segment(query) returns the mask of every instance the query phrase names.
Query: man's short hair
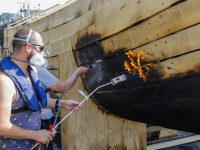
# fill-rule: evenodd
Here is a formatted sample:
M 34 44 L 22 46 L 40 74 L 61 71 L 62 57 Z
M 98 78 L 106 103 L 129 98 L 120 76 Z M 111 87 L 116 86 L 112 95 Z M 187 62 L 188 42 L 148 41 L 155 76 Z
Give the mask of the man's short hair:
M 15 33 L 14 38 L 16 38 L 27 39 L 30 31 L 30 29 L 26 28 L 24 28 L 19 30 Z M 15 40 L 12 41 L 13 51 L 15 52 L 19 52 L 21 51 L 23 47 L 27 42 L 23 41 Z M 33 30 L 32 31 L 31 36 L 29 42 L 30 43 L 35 44 L 37 43 L 36 34 L 39 33 Z

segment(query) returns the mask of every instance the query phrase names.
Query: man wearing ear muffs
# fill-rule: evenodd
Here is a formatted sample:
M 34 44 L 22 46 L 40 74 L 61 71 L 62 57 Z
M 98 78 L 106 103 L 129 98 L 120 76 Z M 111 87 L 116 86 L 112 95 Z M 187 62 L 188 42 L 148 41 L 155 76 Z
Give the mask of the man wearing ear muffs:
M 56 134 L 46 130 L 40 130 L 41 121 L 39 112 L 40 106 L 47 108 L 53 108 L 56 106 L 67 110 L 71 110 L 75 109 L 74 111 L 78 110 L 81 107 L 75 107 L 81 103 L 73 100 L 59 100 L 47 98 L 43 87 L 39 79 L 38 80 L 37 72 L 34 66 L 41 66 L 44 64 L 44 60 L 42 52 L 44 47 L 41 35 L 37 32 L 29 29 L 20 29 L 15 33 L 12 44 L 13 48 L 13 55 L 5 57 L 0 63 L 0 150 L 9 149 L 16 150 L 18 149 L 25 150 L 29 149 L 38 142 L 45 144 L 50 142 Z

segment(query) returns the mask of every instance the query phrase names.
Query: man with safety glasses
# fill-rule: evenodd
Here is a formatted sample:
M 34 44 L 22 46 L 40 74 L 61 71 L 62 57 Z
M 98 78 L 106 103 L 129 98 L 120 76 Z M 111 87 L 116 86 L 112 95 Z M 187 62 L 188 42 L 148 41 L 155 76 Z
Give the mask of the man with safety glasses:
M 61 100 L 57 101 L 56 99 L 47 98 L 43 87 L 37 75 L 36 70 L 32 65 L 38 66 L 42 66 L 44 63 L 44 59 L 41 53 L 43 49 L 43 43 L 41 35 L 35 31 L 28 29 L 20 29 L 15 33 L 12 44 L 13 46 L 13 56 L 9 56 L 4 58 L 0 63 L 0 105 L 0 150 L 9 149 L 20 149 L 25 150 L 29 149 L 36 144 L 36 141 L 40 142 L 44 144 L 48 143 L 54 138 L 55 134 L 49 131 L 45 130 L 40 130 L 41 120 L 39 111 L 40 107 L 53 108 L 56 106 L 63 108 L 67 110 L 77 110 L 81 107 L 75 107 L 81 103 L 73 100 Z

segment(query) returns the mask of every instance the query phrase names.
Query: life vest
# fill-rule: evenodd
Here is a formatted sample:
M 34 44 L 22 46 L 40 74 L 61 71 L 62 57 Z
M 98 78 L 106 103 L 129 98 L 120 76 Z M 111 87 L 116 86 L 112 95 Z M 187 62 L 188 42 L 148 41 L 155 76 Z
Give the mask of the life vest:
M 27 69 L 33 85 L 35 92 L 34 92 L 29 83 L 25 75 L 21 69 L 13 62 L 9 59 L 11 59 L 10 56 L 6 56 L 0 63 L 0 70 L 2 71 L 11 78 L 14 83 L 21 94 L 22 97 L 26 103 L 27 106 L 29 110 L 34 111 L 34 112 L 40 109 L 40 105 L 39 102 L 41 103 L 42 107 L 45 107 L 47 104 L 47 99 L 45 91 L 36 73 L 30 65 L 28 67 L 28 69 Z

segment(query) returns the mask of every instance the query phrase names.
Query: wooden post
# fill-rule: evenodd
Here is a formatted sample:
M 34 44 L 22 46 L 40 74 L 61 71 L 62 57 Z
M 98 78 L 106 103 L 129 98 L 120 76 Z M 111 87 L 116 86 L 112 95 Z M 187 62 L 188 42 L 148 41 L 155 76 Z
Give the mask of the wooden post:
M 153 139 L 159 139 L 169 137 L 177 136 L 177 130 L 165 129 L 161 130 L 152 132 L 151 137 Z
M 103 111 L 93 102 L 91 98 L 83 104 L 80 110 L 70 116 L 61 124 L 62 144 L 62 149 L 67 150 L 99 150 L 108 149 L 123 150 L 127 149 L 142 150 L 146 150 L 146 125 L 141 123 L 130 121 L 113 116 Z M 66 75 L 66 78 L 69 78 L 77 68 L 77 65 L 71 60 L 73 60 L 71 52 L 67 52 L 59 54 L 60 70 L 60 76 L 62 81 L 65 77 L 63 76 Z M 80 77 L 79 77 L 73 88 L 67 93 L 67 99 L 71 99 L 81 101 L 85 98 L 77 91 L 80 90 L 85 91 L 84 86 Z M 61 109 L 61 119 L 68 114 L 68 111 Z M 67 68 L 67 70 L 64 69 Z

